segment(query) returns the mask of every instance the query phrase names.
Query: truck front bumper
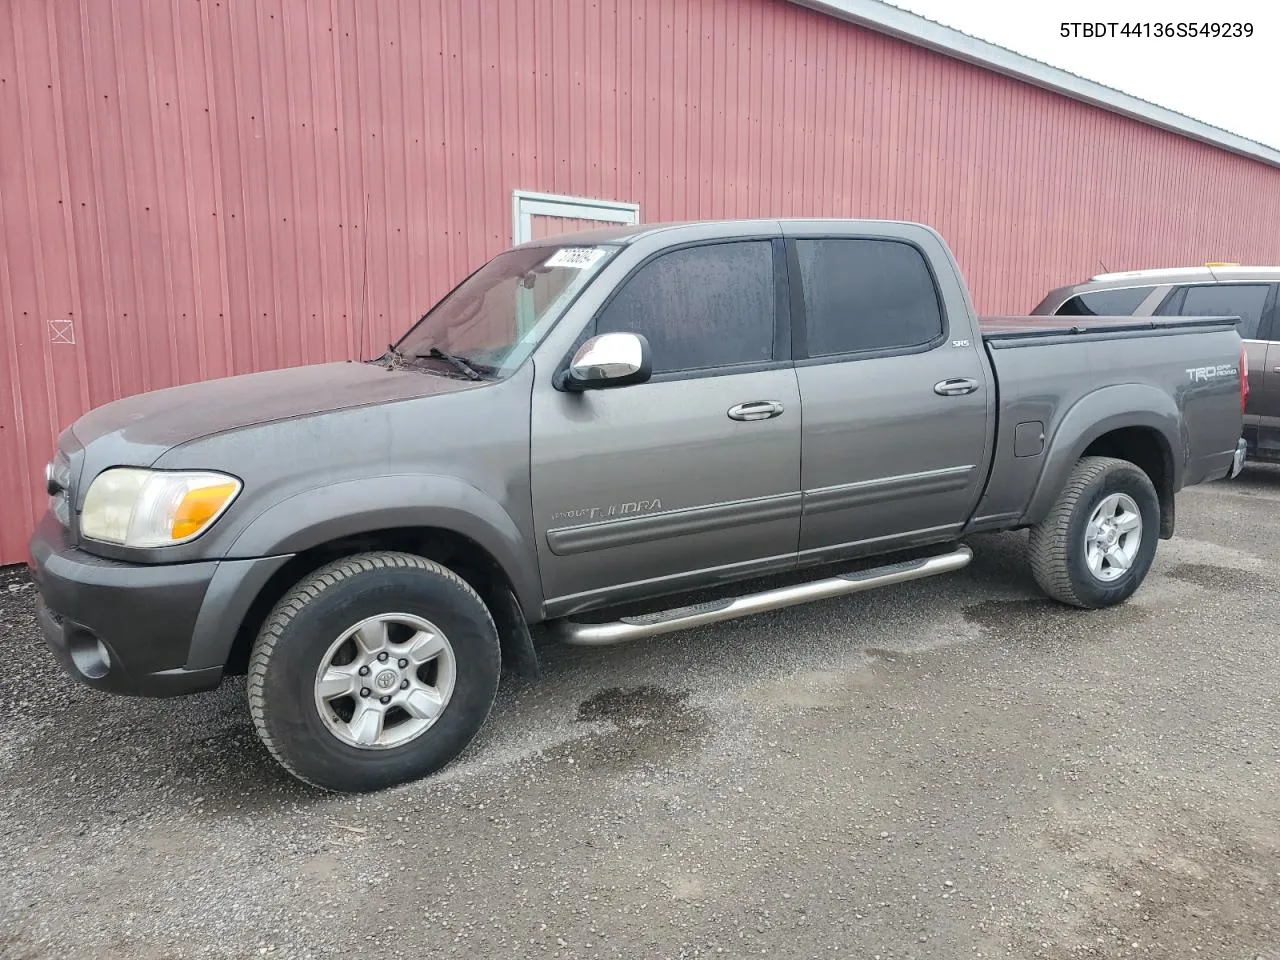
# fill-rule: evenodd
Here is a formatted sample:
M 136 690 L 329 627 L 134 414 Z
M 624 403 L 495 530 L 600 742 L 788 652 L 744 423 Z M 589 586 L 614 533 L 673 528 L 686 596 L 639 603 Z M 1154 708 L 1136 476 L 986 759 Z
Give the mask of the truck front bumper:
M 166 565 L 131 564 L 102 558 L 69 546 L 63 526 L 47 514 L 31 538 L 29 568 L 38 591 L 36 616 L 46 642 L 59 664 L 74 678 L 94 688 L 118 694 L 153 697 L 179 696 L 217 687 L 222 678 L 224 666 L 242 618 L 256 590 L 279 565 L 276 557 L 260 561 L 213 561 Z
M 1242 471 L 1245 463 L 1247 451 L 1247 443 L 1242 437 L 1238 442 L 1228 479 L 1233 479 L 1239 475 Z

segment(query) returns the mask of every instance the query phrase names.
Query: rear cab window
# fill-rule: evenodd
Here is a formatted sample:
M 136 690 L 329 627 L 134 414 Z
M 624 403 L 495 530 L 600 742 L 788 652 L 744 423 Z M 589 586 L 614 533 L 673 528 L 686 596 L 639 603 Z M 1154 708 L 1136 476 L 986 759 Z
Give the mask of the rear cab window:
M 1054 312 L 1057 316 L 1131 316 L 1151 293 L 1155 290 L 1155 286 L 1145 286 L 1103 290 L 1079 294 L 1069 298 Z
M 803 296 L 805 320 L 803 334 L 808 358 L 863 354 L 882 354 L 925 349 L 941 340 L 945 329 L 935 280 L 921 252 L 911 243 L 895 240 L 859 238 L 796 239 L 795 244 Z

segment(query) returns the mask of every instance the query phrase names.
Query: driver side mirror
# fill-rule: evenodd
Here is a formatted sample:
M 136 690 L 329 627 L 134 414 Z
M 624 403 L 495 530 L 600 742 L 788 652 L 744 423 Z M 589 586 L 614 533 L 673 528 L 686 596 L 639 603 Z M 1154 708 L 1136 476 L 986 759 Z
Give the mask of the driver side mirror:
M 647 340 L 643 335 L 628 333 L 607 333 L 590 339 L 580 347 L 574 356 L 563 380 L 563 386 L 570 391 L 611 388 L 646 382 L 652 374 L 651 351 Z

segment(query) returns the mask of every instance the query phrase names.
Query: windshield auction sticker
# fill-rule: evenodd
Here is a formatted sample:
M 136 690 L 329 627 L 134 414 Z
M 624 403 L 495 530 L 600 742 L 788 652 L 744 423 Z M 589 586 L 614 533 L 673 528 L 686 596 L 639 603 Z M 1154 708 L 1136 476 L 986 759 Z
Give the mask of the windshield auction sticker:
M 605 251 L 595 248 L 562 248 L 546 261 L 544 266 L 549 267 L 586 268 L 592 265 L 604 255 Z

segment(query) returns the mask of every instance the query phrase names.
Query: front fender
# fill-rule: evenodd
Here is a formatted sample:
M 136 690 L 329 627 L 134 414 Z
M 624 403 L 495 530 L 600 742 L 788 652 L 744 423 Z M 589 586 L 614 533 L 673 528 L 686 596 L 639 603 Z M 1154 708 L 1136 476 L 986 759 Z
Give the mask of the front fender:
M 227 557 L 260 557 L 298 553 L 340 538 L 381 530 L 414 527 L 434 527 L 466 536 L 487 551 L 505 572 L 524 610 L 532 614 L 541 612 L 543 600 L 533 544 L 524 537 L 508 512 L 497 501 L 479 489 L 457 478 L 433 475 L 391 475 L 343 481 L 300 492 L 266 508 L 249 523 L 232 544 Z
M 1152 430 L 1161 438 L 1172 472 L 1172 492 L 1181 488 L 1186 457 L 1183 421 L 1175 401 L 1170 395 L 1151 385 L 1135 383 L 1103 387 L 1080 398 L 1059 420 L 1048 439 L 1044 465 L 1021 522 L 1025 525 L 1037 523 L 1047 515 L 1064 486 L 1073 467 L 1091 443 L 1109 432 L 1124 428 L 1142 427 Z

